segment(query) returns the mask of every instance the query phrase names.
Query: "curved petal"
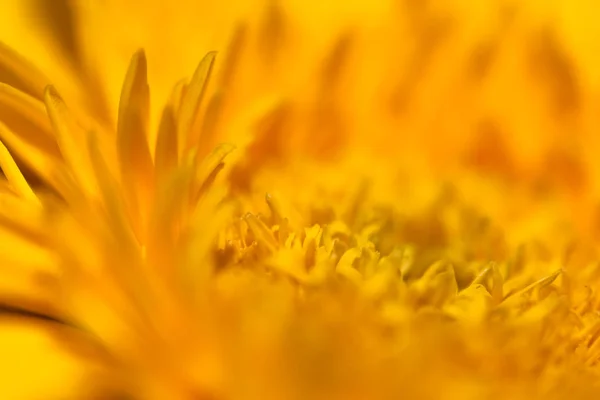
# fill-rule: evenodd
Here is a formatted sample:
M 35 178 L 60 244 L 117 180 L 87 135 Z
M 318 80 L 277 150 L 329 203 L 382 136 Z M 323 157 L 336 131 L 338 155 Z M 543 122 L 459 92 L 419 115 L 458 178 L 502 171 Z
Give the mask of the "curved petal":
M 142 240 L 147 225 L 146 216 L 150 210 L 148 202 L 152 196 L 154 179 L 154 168 L 148 144 L 150 94 L 147 79 L 147 64 L 144 52 L 140 50 L 133 55 L 123 87 L 119 107 L 119 116 L 117 132 L 117 148 L 123 188 L 125 192 L 128 203 L 130 217 L 138 239 Z
M 34 66 L 23 57 L 4 43 L 0 42 L 0 82 L 6 83 L 36 98 L 41 99 L 46 85 L 50 83 L 48 79 Z

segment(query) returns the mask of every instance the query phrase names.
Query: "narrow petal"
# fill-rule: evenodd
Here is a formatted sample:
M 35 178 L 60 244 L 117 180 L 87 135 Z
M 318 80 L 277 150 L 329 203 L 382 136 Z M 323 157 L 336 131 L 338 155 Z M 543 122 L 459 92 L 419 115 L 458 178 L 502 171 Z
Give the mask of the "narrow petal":
M 61 97 L 53 86 L 48 86 L 45 91 L 44 98 L 48 115 L 54 129 L 61 152 L 65 161 L 70 168 L 78 182 L 87 192 L 93 194 L 97 193 L 97 188 L 93 171 L 87 152 L 81 150 L 85 148 L 85 143 L 86 135 L 83 129 L 74 121 Z
M 225 89 L 230 88 L 238 71 L 238 67 L 240 64 L 240 60 L 245 47 L 248 41 L 248 27 L 246 23 L 241 23 L 236 26 L 227 48 L 225 58 L 222 64 L 219 80 L 219 87 Z
M 219 91 L 214 94 L 210 99 L 207 105 L 199 127 L 194 126 L 194 130 L 198 128 L 199 136 L 203 139 L 196 145 L 198 148 L 198 154 L 201 155 L 207 154 L 209 150 L 213 147 L 215 139 L 218 135 L 219 123 L 220 123 L 224 107 L 224 93 Z
M 363 280 L 362 274 L 353 267 L 353 263 L 359 258 L 361 254 L 361 250 L 358 248 L 352 248 L 345 252 L 340 259 L 336 267 L 336 272 L 355 284 L 360 286 Z
M 218 146 L 208 155 L 196 169 L 197 170 L 195 182 L 192 195 L 194 196 L 193 203 L 197 202 L 199 197 L 208 189 L 216 177 L 216 175 L 224 166 L 223 160 L 236 148 L 233 145 L 225 143 Z
M 27 182 L 7 149 L 1 141 L 0 143 L 0 166 L 12 187 L 14 188 L 15 192 L 25 199 L 30 201 L 37 202 L 37 198 Z
M 512 293 L 508 292 L 505 296 L 503 304 L 509 304 L 512 300 L 520 298 L 529 294 L 536 289 L 540 289 L 552 284 L 558 277 L 563 271 L 560 269 L 549 275 L 534 282 L 522 289 Z
M 132 58 L 122 91 L 119 107 L 119 117 L 117 133 L 117 147 L 122 183 L 126 196 L 130 215 L 137 237 L 141 240 L 144 235 L 146 224 L 146 217 L 149 211 L 149 202 L 152 195 L 154 179 L 154 169 L 148 143 L 149 108 L 150 98 L 149 87 L 147 81 L 147 64 L 145 55 L 143 51 L 138 51 Z
M 59 154 L 58 148 L 55 142 L 54 134 L 46 113 L 43 102 L 31 96 L 4 83 L 0 83 L 0 121 L 28 142 L 46 152 L 55 155 Z
M 19 54 L 5 44 L 0 41 L 0 82 L 3 82 L 36 98 L 42 100 L 44 89 L 51 82 L 35 67 Z
M 153 205 L 150 222 L 151 226 L 148 242 L 148 261 L 155 266 L 155 270 L 161 275 L 165 283 L 172 283 L 172 268 L 168 267 L 172 265 L 178 241 L 185 222 L 189 219 L 190 209 L 187 200 L 189 196 L 189 189 L 193 180 L 194 171 L 190 166 L 186 167 L 182 166 L 166 176 L 157 193 L 156 200 Z
M 199 139 L 193 135 L 192 129 L 197 117 L 198 113 L 208 82 L 216 56 L 216 52 L 209 52 L 202 60 L 198 66 L 184 96 L 181 108 L 178 131 L 179 154 L 180 158 L 188 148 L 198 143 Z
M 177 166 L 177 126 L 174 107 L 169 103 L 163 110 L 158 132 L 155 154 L 155 166 L 157 174 L 162 173 L 167 173 Z
M 170 98 L 169 102 L 173 107 L 175 115 L 178 117 L 180 116 L 182 104 L 185 97 L 188 89 L 188 85 L 186 80 L 182 80 L 177 83 L 173 89 Z
M 159 127 L 155 149 L 155 169 L 158 174 L 166 174 L 178 165 L 178 148 L 177 119 L 180 113 L 181 105 L 187 89 L 187 82 L 184 80 L 177 83 L 174 87 L 168 102 L 164 108 Z
M 97 64 L 89 54 L 94 54 L 94 50 L 88 50 L 95 46 L 89 43 L 89 28 L 83 19 L 85 13 L 90 13 L 91 3 L 85 4 L 81 2 L 74 3 L 70 0 L 58 0 L 50 2 L 43 0 L 30 0 L 35 16 L 45 30 L 50 39 L 49 44 L 61 50 L 66 60 L 73 68 L 80 85 L 86 93 L 93 93 L 93 96 L 85 95 L 83 99 L 86 111 L 96 118 L 97 122 L 102 122 L 107 126 L 112 127 L 114 122 L 111 114 L 109 100 L 102 79 L 103 74 L 98 68 Z
M 88 134 L 87 144 L 92 167 L 97 180 L 103 203 L 106 209 L 109 220 L 109 225 L 114 228 L 114 234 L 118 241 L 121 241 L 122 246 L 134 246 L 135 239 L 130 229 L 122 202 L 118 189 L 118 184 L 115 178 L 112 174 L 104 158 L 97 141 L 97 136 L 93 132 Z
M 261 52 L 261 59 L 270 64 L 279 59 L 288 33 L 286 23 L 286 17 L 284 9 L 280 1 L 272 0 L 265 5 L 258 37 L 259 41 L 258 45 Z
M 105 89 L 101 78 L 102 74 L 95 62 L 89 57 L 90 53 L 88 43 L 88 27 L 82 19 L 82 11 L 91 5 L 80 2 L 74 3 L 69 0 L 58 0 L 50 2 L 43 0 L 30 0 L 34 16 L 49 39 L 47 43 L 57 49 L 61 54 L 56 55 L 65 57 L 63 61 L 72 66 L 78 84 L 84 89 L 85 93 L 93 93 L 94 95 L 85 95 L 83 99 L 85 103 L 82 108 L 106 126 L 114 126 Z
M 23 138 L 17 135 L 2 123 L 0 123 L 0 138 L 9 149 L 37 174 L 49 185 L 60 194 L 64 189 L 64 185 L 56 178 L 56 172 L 64 169 L 59 159 L 53 154 L 38 148 L 24 140 Z
M 278 198 L 274 197 L 271 193 L 266 193 L 265 200 L 271 212 L 272 219 L 275 224 L 280 224 L 284 219 L 282 212 L 282 207 Z
M 263 246 L 267 253 L 271 254 L 275 252 L 279 246 L 271 231 L 264 222 L 263 222 L 253 214 L 248 214 L 245 216 L 245 220 L 259 246 Z

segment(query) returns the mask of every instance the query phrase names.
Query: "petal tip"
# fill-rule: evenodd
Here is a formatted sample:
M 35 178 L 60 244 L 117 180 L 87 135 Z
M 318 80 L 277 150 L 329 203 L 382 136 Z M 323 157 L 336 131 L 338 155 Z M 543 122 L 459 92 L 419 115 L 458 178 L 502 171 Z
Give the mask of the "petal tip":
M 54 85 L 50 84 L 48 84 L 44 89 L 44 98 L 53 97 L 59 97 L 60 99 L 60 96 Z

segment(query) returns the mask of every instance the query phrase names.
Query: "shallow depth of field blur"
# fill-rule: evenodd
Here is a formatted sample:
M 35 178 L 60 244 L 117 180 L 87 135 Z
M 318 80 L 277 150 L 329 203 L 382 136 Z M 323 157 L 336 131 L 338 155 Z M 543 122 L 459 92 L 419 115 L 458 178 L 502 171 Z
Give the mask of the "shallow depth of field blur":
M 110 148 L 118 125 L 123 84 L 133 54 L 143 48 L 147 61 L 150 102 L 147 142 L 156 174 L 161 175 L 155 155 L 167 105 L 173 105 L 178 82 L 188 82 L 201 59 L 211 50 L 218 53 L 193 129 L 203 134 L 188 141 L 195 157 L 208 157 L 220 143 L 231 143 L 236 148 L 206 181 L 232 205 L 221 224 L 199 221 L 200 234 L 211 235 L 202 290 L 211 294 L 202 306 L 183 301 L 182 321 L 167 328 L 186 337 L 162 333 L 160 325 L 179 312 L 179 290 L 164 290 L 169 301 L 157 300 L 156 316 L 148 305 L 158 341 L 148 340 L 144 329 L 103 340 L 104 318 L 97 333 L 94 321 L 124 310 L 97 299 L 71 304 L 47 287 L 37 289 L 36 257 L 11 245 L 0 245 L 0 400 L 100 398 L 112 390 L 146 399 L 188 398 L 209 399 L 371 399 L 404 397 L 408 399 L 591 399 L 600 393 L 600 129 L 600 10 L 593 0 L 358 0 L 336 1 L 300 0 L 1 0 L 0 19 L 0 82 L 30 95 L 41 111 L 46 93 L 23 85 L 10 69 L 8 46 L 33 64 L 56 89 L 82 128 L 103 133 Z M 40 210 L 62 216 L 30 224 L 65 243 L 45 244 L 53 255 L 52 282 L 68 281 L 73 269 L 85 268 L 68 257 L 96 247 L 115 252 L 114 264 L 106 262 L 98 281 L 119 275 L 129 264 L 119 256 L 120 242 L 111 222 L 98 238 L 56 221 L 84 221 L 83 215 L 105 218 L 82 182 L 83 194 L 76 205 L 42 201 Z M 5 143 L 35 194 L 52 192 L 51 174 L 34 165 L 10 143 Z M 132 250 L 143 264 L 180 262 L 178 247 L 154 251 L 142 239 Z M 35 135 L 14 114 L 0 87 L 0 122 L 24 137 Z M 12 199 L 0 213 L 0 239 L 8 243 L 17 235 L 10 219 Z M 40 322 L 37 304 L 57 303 L 57 322 Z M 80 342 L 101 347 L 111 361 L 80 349 Z M 116 180 L 125 198 L 131 186 L 124 171 Z M 54 326 L 72 318 L 77 334 Z M 91 278 L 78 289 L 95 293 Z M 66 174 L 77 175 L 78 166 L 67 163 Z M 58 142 L 58 164 L 68 158 Z M 197 224 L 181 212 L 182 226 Z M 195 358 L 179 362 L 170 351 Z M 136 293 L 136 282 L 124 288 Z M 114 247 L 100 247 L 105 238 Z

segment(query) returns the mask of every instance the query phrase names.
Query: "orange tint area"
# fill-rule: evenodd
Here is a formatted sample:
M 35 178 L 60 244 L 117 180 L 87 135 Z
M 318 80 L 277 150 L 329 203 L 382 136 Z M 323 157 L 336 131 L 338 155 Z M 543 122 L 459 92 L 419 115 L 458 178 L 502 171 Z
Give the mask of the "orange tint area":
M 589 399 L 598 396 L 600 348 L 598 241 L 600 237 L 600 56 L 598 6 L 593 0 L 352 0 L 346 1 L 296 0 L 2 0 L 0 14 L 0 56 L 0 80 L 15 87 L 0 86 L 0 140 L 0 161 L 7 179 L 0 186 L 0 263 L 10 264 L 0 275 L 0 301 L 74 321 L 73 331 L 63 332 L 0 320 L 0 399 L 37 398 L 38 393 L 81 393 L 79 382 L 99 381 L 103 390 L 137 394 L 142 399 L 374 399 L 394 398 L 421 399 Z M 33 62 L 32 82 L 23 82 L 5 70 L 6 60 L 22 61 L 18 54 Z M 36 385 L 29 393 L 22 380 L 29 370 Z M 213 69 L 210 50 L 218 53 Z

